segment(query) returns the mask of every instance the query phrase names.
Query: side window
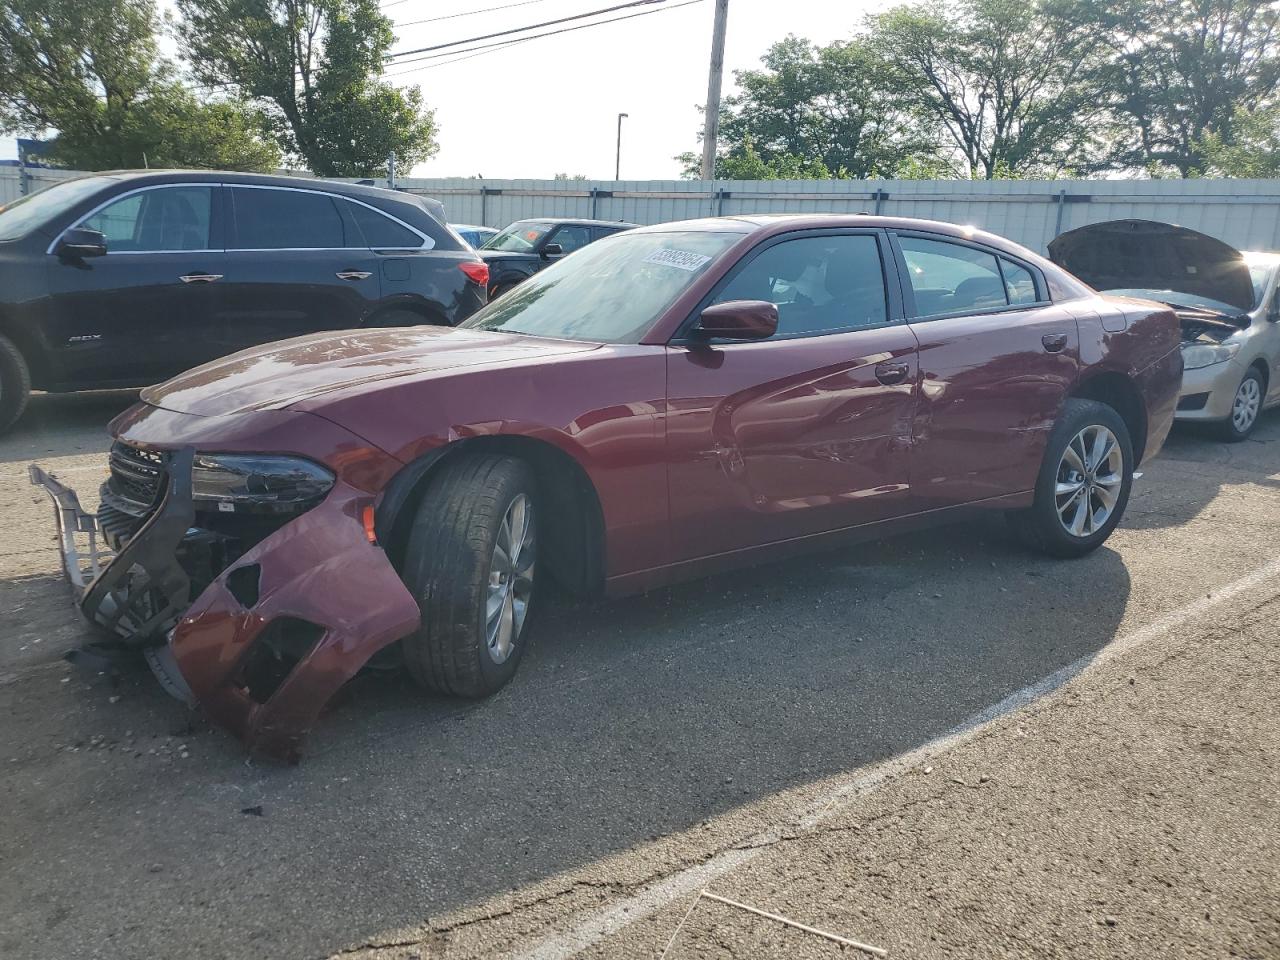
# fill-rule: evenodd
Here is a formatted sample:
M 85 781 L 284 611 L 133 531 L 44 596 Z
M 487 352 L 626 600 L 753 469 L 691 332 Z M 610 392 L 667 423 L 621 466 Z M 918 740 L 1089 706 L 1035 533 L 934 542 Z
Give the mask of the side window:
M 289 249 L 330 249 L 345 247 L 345 233 L 343 220 L 332 198 L 327 195 L 284 189 L 259 189 L 232 187 L 235 222 L 235 240 L 231 247 L 244 250 Z
M 375 249 L 404 248 L 421 248 L 424 244 L 423 238 L 416 233 L 392 219 L 362 204 L 344 201 L 363 234 L 363 238 L 367 246 Z
M 109 252 L 176 252 L 209 249 L 214 187 L 193 185 L 146 190 L 123 197 L 105 207 L 82 222 L 82 226 L 102 232 L 106 238 Z
M 747 263 L 716 297 L 715 303 L 736 300 L 761 300 L 777 304 L 779 314 L 778 337 L 825 333 L 883 324 L 888 318 L 885 284 L 879 245 L 873 235 L 837 235 L 800 238 L 773 244 Z
M 1034 278 L 1029 270 L 1001 256 L 1000 264 L 1008 301 L 1011 305 L 1026 304 L 1032 304 L 1038 302 L 1038 298 Z
M 948 242 L 904 236 L 899 238 L 916 304 L 916 313 L 921 316 L 977 310 L 987 307 L 1004 307 L 1009 302 L 996 256 L 978 249 Z
M 592 239 L 590 228 L 578 225 L 562 225 L 548 238 L 547 243 L 559 243 L 566 255 L 590 243 Z

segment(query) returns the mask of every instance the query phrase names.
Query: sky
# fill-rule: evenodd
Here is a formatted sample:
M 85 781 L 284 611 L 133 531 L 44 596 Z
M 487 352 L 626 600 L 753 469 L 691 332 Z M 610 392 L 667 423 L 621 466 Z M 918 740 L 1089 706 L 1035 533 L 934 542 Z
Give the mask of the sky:
M 598 179 L 613 179 L 618 112 L 623 112 L 621 179 L 676 179 L 681 173 L 676 154 L 697 149 L 701 116 L 696 106 L 705 100 L 715 0 L 700 0 L 684 7 L 496 49 L 463 59 L 461 55 L 387 68 L 388 79 L 397 85 L 418 84 L 439 125 L 439 153 L 410 172 L 417 177 L 471 176 L 548 179 L 559 173 Z M 868 12 L 889 5 L 881 0 L 730 0 L 725 55 L 725 93 L 733 90 L 732 71 L 755 67 L 770 44 L 791 33 L 822 43 L 848 37 Z M 397 24 L 394 52 L 460 40 L 614 5 L 624 0 L 535 0 L 509 10 L 471 13 L 520 0 L 384 0 L 383 9 Z M 0 158 L 17 156 L 13 140 L 0 140 Z M 413 20 L 444 18 L 432 23 L 410 25 Z M 611 14 L 617 16 L 649 9 L 642 7 Z M 685 0 L 667 0 L 665 7 Z

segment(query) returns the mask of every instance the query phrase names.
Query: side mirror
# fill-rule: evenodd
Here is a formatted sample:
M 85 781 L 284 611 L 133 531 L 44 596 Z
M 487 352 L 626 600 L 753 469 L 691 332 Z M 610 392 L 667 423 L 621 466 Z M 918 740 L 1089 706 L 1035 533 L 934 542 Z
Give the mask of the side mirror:
M 103 233 L 88 228 L 75 227 L 65 231 L 59 239 L 54 252 L 61 257 L 77 259 L 104 256 L 107 252 L 107 242 Z
M 755 340 L 766 339 L 776 334 L 778 323 L 778 312 L 776 304 L 755 300 L 737 300 L 712 305 L 702 310 L 694 330 L 703 337 L 742 340 Z
M 542 248 L 541 255 L 543 259 L 548 259 L 554 256 L 561 256 L 564 252 L 561 244 L 555 243 L 548 243 Z

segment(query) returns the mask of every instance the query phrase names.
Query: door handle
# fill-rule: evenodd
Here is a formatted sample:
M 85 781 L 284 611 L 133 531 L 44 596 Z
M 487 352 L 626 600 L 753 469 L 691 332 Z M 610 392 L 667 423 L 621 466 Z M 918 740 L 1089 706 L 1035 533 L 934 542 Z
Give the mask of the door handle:
M 1061 352 L 1065 348 L 1068 338 L 1067 334 L 1063 333 L 1053 333 L 1042 336 L 1042 343 L 1046 352 L 1055 353 Z
M 899 384 L 906 380 L 910 373 L 910 365 L 900 362 L 882 362 L 876 366 L 875 373 L 877 380 L 884 385 L 894 385 Z
M 197 273 L 183 275 L 179 278 L 184 284 L 197 283 L 210 283 L 221 279 L 223 275 L 217 274 Z
M 363 280 L 371 276 L 371 272 L 354 270 L 345 270 L 337 273 L 337 278 L 347 281 Z

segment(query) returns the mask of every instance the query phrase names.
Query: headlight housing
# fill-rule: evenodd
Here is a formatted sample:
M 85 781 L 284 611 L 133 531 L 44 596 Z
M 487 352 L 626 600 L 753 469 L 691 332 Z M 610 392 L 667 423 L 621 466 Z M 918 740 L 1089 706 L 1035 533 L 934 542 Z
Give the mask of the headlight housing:
M 192 496 L 198 508 L 234 513 L 293 513 L 308 509 L 324 498 L 334 484 L 334 474 L 323 466 L 302 458 L 288 456 L 205 454 L 196 454 L 192 472 Z
M 1240 343 L 1211 344 L 1207 343 L 1191 343 L 1183 345 L 1182 352 L 1185 369 L 1198 369 L 1229 360 L 1239 352 Z

